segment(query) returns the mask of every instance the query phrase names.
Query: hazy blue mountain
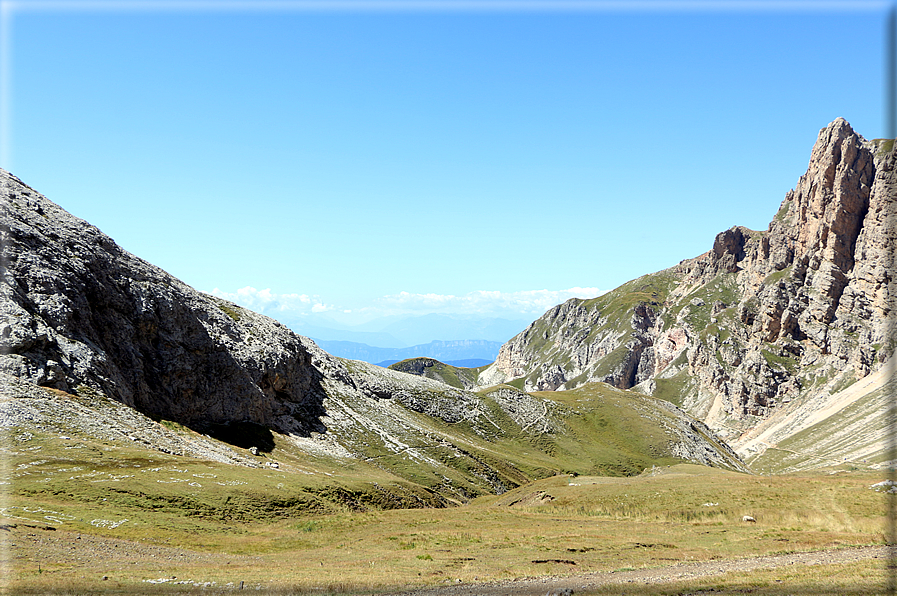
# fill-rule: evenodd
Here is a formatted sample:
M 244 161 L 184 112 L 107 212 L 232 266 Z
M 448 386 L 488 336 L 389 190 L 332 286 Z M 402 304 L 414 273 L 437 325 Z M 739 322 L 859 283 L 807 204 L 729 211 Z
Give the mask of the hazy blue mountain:
M 493 363 L 491 360 L 479 359 L 473 359 L 455 360 L 442 363 L 455 367 L 464 368 L 476 368 Z M 400 361 L 401 360 L 388 360 L 381 362 L 375 364 L 385 368 Z
M 473 358 L 475 359 L 468 359 L 448 361 L 444 363 L 456 367 L 471 368 L 475 368 L 491 364 L 492 360 L 479 359 Z
M 394 315 L 376 319 L 357 325 L 349 325 L 321 316 L 311 316 L 293 317 L 276 314 L 273 316 L 299 334 L 323 341 L 337 341 L 363 344 L 369 347 L 402 348 L 421 345 L 436 341 L 479 340 L 504 343 L 527 327 L 532 321 L 524 319 L 514 320 L 495 317 L 483 317 L 472 315 L 430 314 L 410 317 Z
M 435 341 L 420 345 L 404 348 L 389 348 L 377 347 L 354 342 L 344 341 L 324 340 L 313 338 L 316 343 L 324 350 L 335 356 L 368 362 L 374 364 L 389 361 L 395 362 L 416 357 L 427 357 L 436 359 L 442 362 L 477 359 L 491 364 L 494 360 L 502 343 L 493 341 L 478 340 Z
M 377 330 L 388 334 L 410 345 L 420 345 L 437 339 L 449 341 L 450 340 L 473 339 L 504 342 L 515 336 L 528 326 L 532 321 L 527 319 L 513 320 L 491 317 L 439 314 L 434 313 L 425 315 L 400 319 L 390 322 Z
M 338 326 L 332 327 L 297 318 L 281 317 L 279 320 L 295 332 L 306 337 L 317 338 L 324 338 L 328 341 L 338 341 L 383 346 L 390 348 L 404 348 L 411 345 L 386 332 L 356 330 L 357 328 Z

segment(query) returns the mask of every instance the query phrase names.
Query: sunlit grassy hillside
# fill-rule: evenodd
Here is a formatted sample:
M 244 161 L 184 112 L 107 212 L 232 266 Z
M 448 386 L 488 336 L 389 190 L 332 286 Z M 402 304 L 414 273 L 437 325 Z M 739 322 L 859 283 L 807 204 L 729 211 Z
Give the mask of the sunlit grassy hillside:
M 568 392 L 529 395 L 503 385 L 479 393 L 478 414 L 454 423 L 413 410 L 399 416 L 401 405 L 394 401 L 380 415 L 394 417 L 390 435 L 367 412 L 380 402 L 345 401 L 341 407 L 365 421 L 370 432 L 339 440 L 268 433 L 264 450 L 251 450 L 207 437 L 168 421 L 153 421 L 101 396 L 78 396 L 37 388 L 2 403 L 6 426 L 3 479 L 7 490 L 0 514 L 4 538 L 13 544 L 7 559 L 14 594 L 174 593 L 239 584 L 280 593 L 394 591 L 399 586 L 479 581 L 666 565 L 677 562 L 882 542 L 886 495 L 869 488 L 881 479 L 868 471 L 767 477 L 682 463 L 682 450 L 699 445 L 733 467 L 739 463 L 707 439 L 688 438 L 682 425 L 698 436 L 700 428 L 653 398 L 592 383 Z M 742 515 L 755 516 L 757 523 L 741 523 Z M 499 482 L 508 488 L 489 491 Z
M 163 458 L 146 463 L 152 468 L 118 468 L 92 477 L 108 487 L 92 494 L 86 487 L 67 493 L 52 490 L 14 499 L 19 504 L 7 509 L 18 532 L 37 534 L 44 548 L 30 547 L 15 561 L 14 585 L 23 593 L 41 593 L 64 584 L 91 587 L 101 594 L 116 587 L 126 593 L 159 592 L 145 581 L 172 577 L 197 583 L 232 584 L 295 593 L 394 591 L 398 586 L 467 582 L 662 566 L 681 561 L 714 560 L 882 542 L 886 497 L 870 488 L 879 478 L 865 472 L 764 477 L 687 465 L 657 468 L 641 476 L 624 478 L 561 476 L 545 479 L 498 496 L 485 496 L 461 507 L 402 510 L 303 509 L 245 518 L 247 498 L 227 515 L 219 504 L 233 501 L 239 487 L 255 496 L 279 494 L 284 476 L 247 470 L 232 474 L 201 462 L 174 463 Z M 130 562 L 127 542 L 116 543 L 121 550 L 102 560 L 54 561 L 46 547 L 50 540 L 75 545 L 79 532 L 186 549 L 184 559 Z M 140 480 L 131 491 L 110 490 L 111 474 L 133 473 Z M 217 494 L 218 513 L 195 506 L 200 493 L 205 501 Z M 190 592 L 195 586 L 170 582 L 164 593 Z M 211 487 L 231 482 L 229 501 L 224 491 Z M 259 512 L 272 504 L 270 500 L 248 508 Z M 742 515 L 753 515 L 757 523 L 741 522 Z M 350 493 L 353 485 L 346 476 L 341 482 Z M 39 529 L 47 524 L 59 528 L 55 532 Z M 145 465 L 131 458 L 129 465 Z

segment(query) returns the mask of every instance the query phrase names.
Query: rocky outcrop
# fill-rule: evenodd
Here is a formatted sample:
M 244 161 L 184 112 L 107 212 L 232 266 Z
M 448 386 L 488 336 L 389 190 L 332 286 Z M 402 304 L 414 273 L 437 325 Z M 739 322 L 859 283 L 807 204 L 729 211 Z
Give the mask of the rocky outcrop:
M 897 182 L 894 172 L 894 141 L 866 141 L 840 117 L 820 132 L 806 172 L 788 194 L 766 231 L 760 232 L 738 226 L 718 234 L 709 252 L 669 269 L 634 280 L 600 298 L 585 301 L 574 299 L 554 308 L 502 347 L 495 365 L 480 375 L 494 383 L 521 379 L 529 389 L 566 389 L 590 381 L 603 381 L 622 388 L 637 386 L 643 391 L 668 398 L 725 433 L 737 434 L 782 406 L 811 393 L 833 391 L 881 366 L 894 351 L 894 335 L 889 322 L 892 298 L 897 290 L 893 276 Z
M 410 374 L 421 376 L 427 376 L 426 374 L 429 370 L 439 366 L 441 363 L 437 360 L 431 358 L 421 357 L 404 360 L 397 363 L 390 365 L 390 369 Z
M 389 369 L 409 374 L 430 378 L 460 389 L 476 389 L 478 386 L 477 382 L 478 370 L 470 368 L 452 366 L 431 358 L 420 357 L 407 359 L 390 365 Z
M 2 263 L 0 353 L 1 371 L 43 386 L 76 393 L 81 386 L 91 388 L 154 417 L 173 420 L 199 428 L 238 420 L 273 426 L 280 416 L 294 417 L 310 432 L 321 407 L 320 372 L 311 364 L 309 352 L 297 336 L 277 322 L 199 292 L 152 265 L 123 250 L 94 226 L 75 218 L 7 172 L 0 172 L 0 216 L 4 259 Z
M 894 228 L 895 188 L 893 143 L 867 141 L 853 131 L 847 122 L 840 118 L 821 131 L 812 152 L 808 170 L 789 193 L 767 231 L 748 244 L 735 279 L 739 298 L 737 319 L 725 328 L 732 334 L 730 346 L 739 348 L 738 365 L 731 361 L 694 368 L 707 399 L 713 393 L 735 417 L 770 415 L 773 409 L 810 392 L 829 391 L 846 382 L 867 376 L 893 353 L 889 303 L 896 289 L 890 272 L 894 257 Z M 731 271 L 729 262 L 717 257 L 715 250 L 701 274 L 686 278 L 687 287 L 707 286 L 718 273 Z M 720 347 L 710 341 L 694 352 L 720 352 Z
M 767 341 L 773 342 L 783 336 L 800 342 L 806 338 L 821 353 L 835 352 L 863 374 L 868 373 L 870 354 L 853 353 L 838 339 L 839 331 L 857 332 L 861 326 L 867 329 L 865 341 L 851 342 L 861 349 L 885 341 L 891 266 L 893 261 L 894 153 L 864 140 L 841 118 L 822 131 L 812 153 L 808 171 L 786 196 L 779 213 L 770 225 L 751 271 L 753 278 L 746 288 L 757 292 L 759 318 L 754 322 Z M 781 273 L 777 282 L 763 284 L 759 277 Z

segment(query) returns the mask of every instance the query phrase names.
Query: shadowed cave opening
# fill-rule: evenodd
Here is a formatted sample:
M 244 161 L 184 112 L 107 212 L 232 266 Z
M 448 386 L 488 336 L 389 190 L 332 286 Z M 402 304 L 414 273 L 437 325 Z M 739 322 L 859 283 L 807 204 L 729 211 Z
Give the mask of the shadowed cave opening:
M 248 449 L 255 446 L 260 452 L 269 453 L 275 448 L 274 436 L 270 429 L 256 423 L 245 421 L 240 422 L 232 422 L 225 424 L 211 424 L 204 431 L 211 437 L 239 448 Z

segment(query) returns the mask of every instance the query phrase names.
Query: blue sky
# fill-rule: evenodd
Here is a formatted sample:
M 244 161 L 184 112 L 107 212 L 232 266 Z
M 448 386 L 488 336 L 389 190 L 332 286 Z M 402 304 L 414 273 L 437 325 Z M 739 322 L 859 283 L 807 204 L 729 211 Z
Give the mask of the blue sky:
M 709 250 L 715 234 L 736 224 L 764 230 L 785 195 L 805 170 L 818 130 L 842 115 L 866 138 L 884 137 L 884 19 L 889 3 L 790 3 L 788 11 L 773 3 L 641 3 L 638 10 L 607 3 L 566 3 L 562 10 L 532 3 L 403 4 L 361 3 L 334 10 L 312 3 L 144 3 L 127 10 L 128 3 L 3 2 L 3 168 L 113 237 L 121 246 L 204 291 L 215 291 L 272 314 L 322 313 L 351 322 L 386 314 L 448 312 L 530 318 L 572 295 L 592 295 Z

